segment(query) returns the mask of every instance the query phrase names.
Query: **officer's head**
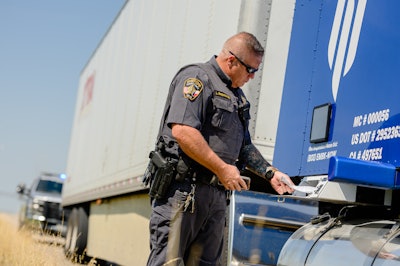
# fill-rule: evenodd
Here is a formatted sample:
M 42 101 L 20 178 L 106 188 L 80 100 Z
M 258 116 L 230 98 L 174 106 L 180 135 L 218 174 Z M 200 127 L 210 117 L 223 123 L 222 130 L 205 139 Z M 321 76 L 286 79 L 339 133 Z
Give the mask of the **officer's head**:
M 241 32 L 231 37 L 225 42 L 222 50 L 217 58 L 217 62 L 226 75 L 230 77 L 232 81 L 232 87 L 236 88 L 242 86 L 252 78 L 253 78 L 261 63 L 264 53 L 264 49 L 254 35 L 246 32 Z

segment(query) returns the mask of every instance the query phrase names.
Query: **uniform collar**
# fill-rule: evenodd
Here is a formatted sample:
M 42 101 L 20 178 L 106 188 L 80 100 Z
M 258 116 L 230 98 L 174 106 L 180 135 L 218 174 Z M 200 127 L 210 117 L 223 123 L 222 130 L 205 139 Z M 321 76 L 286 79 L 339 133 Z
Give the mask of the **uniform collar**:
M 228 88 L 232 89 L 231 84 L 232 86 L 232 82 L 231 80 L 222 70 L 219 66 L 216 60 L 217 56 L 215 54 L 208 62 L 213 68 L 222 81 L 226 84 Z

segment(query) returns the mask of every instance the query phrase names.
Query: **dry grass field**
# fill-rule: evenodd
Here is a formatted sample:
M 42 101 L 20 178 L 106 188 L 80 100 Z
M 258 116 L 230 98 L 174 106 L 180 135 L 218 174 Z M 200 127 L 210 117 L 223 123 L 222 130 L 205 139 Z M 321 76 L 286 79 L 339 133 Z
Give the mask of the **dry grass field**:
M 17 230 L 17 224 L 16 219 L 14 216 L 7 214 L 0 214 L 0 265 L 21 266 L 29 265 L 32 266 L 63 266 L 78 265 L 66 259 L 63 252 L 63 240 L 61 237 L 54 235 L 44 235 L 34 234 L 31 232 L 24 230 Z

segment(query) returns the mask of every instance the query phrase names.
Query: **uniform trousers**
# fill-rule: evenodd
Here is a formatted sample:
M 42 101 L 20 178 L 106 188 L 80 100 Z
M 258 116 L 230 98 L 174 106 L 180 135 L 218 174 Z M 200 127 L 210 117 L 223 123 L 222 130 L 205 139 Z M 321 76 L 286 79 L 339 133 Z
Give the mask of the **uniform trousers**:
M 180 182 L 174 180 L 170 187 L 165 199 L 152 201 L 152 213 L 150 219 L 150 244 L 151 250 L 147 265 L 150 266 L 198 266 L 220 265 L 220 257 L 222 253 L 226 211 L 227 207 L 227 196 L 225 191 L 219 187 L 202 183 L 195 183 L 194 206 L 193 211 L 191 203 L 185 212 L 184 205 L 188 195 L 192 188 L 192 184 L 187 180 Z

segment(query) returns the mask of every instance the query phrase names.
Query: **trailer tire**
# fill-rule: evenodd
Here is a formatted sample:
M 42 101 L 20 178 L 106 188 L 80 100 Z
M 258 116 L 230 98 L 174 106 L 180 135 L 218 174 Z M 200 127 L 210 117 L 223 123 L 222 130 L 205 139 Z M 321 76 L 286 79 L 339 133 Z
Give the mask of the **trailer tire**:
M 73 208 L 68 220 L 68 224 L 64 249 L 65 255 L 69 258 L 78 262 L 85 260 L 85 254 L 87 245 L 88 225 L 88 216 L 84 209 L 80 207 L 81 208 Z

